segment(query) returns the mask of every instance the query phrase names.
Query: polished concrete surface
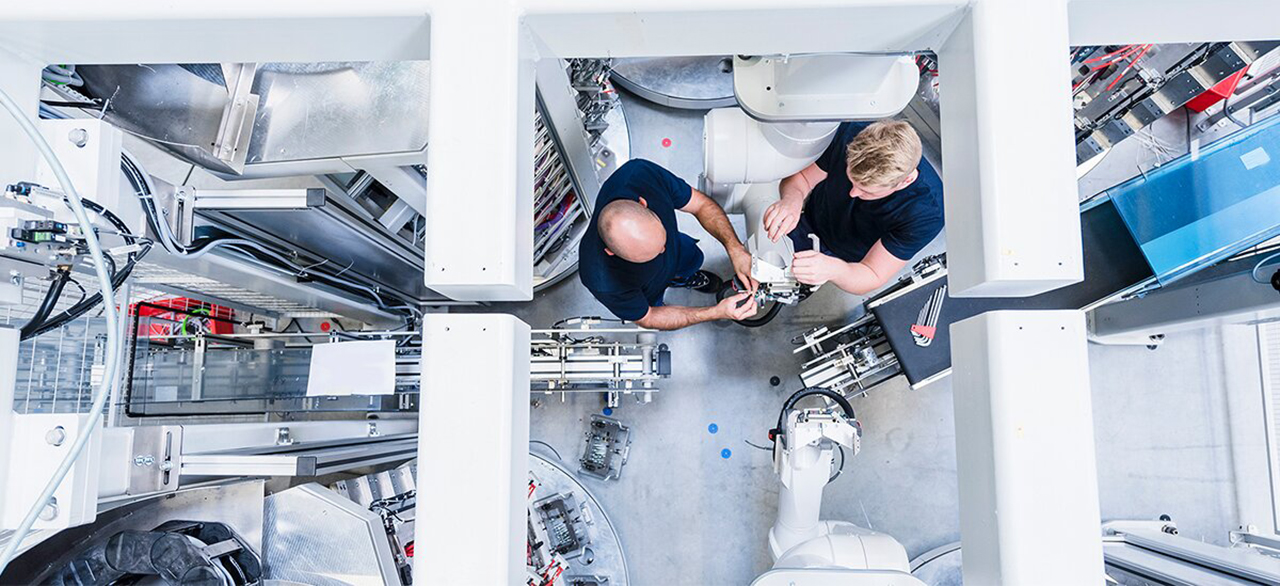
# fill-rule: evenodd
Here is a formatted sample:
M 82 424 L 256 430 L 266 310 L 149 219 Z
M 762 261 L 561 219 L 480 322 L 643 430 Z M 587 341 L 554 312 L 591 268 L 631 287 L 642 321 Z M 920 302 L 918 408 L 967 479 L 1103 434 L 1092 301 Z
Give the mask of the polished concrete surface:
M 672 349 L 674 373 L 648 405 L 626 399 L 612 414 L 634 428 L 631 456 L 618 481 L 589 482 L 616 525 L 627 552 L 633 585 L 745 585 L 770 566 L 765 537 L 774 518 L 778 481 L 772 469 L 770 453 L 746 443 L 769 444 L 766 436 L 786 395 L 797 389 L 800 359 L 792 354 L 792 337 L 815 325 L 843 323 L 860 301 L 829 286 L 796 308 L 786 309 L 772 324 L 753 330 L 730 323 L 711 323 L 659 336 Z M 1219 330 L 1171 335 L 1161 348 L 1089 346 L 1102 518 L 1151 518 L 1170 513 L 1189 537 L 1221 544 L 1238 522 L 1232 439 L 1223 370 L 1227 361 Z M 840 477 L 827 487 L 823 517 L 850 521 L 896 536 L 913 556 L 959 539 L 954 431 L 950 378 L 913 392 L 900 377 L 853 403 L 865 430 L 862 453 L 848 461 Z M 701 114 L 651 106 L 625 96 L 633 156 L 659 162 L 694 185 L 701 168 Z M 531 437 L 551 444 L 572 467 L 577 465 L 587 420 L 605 406 L 601 395 L 536 395 L 531 418 Z M 546 328 L 564 317 L 608 314 L 573 277 L 537 295 L 532 304 L 500 304 L 480 310 L 513 312 L 535 328 Z M 724 252 L 712 238 L 702 239 L 709 269 L 729 273 Z M 671 304 L 711 304 L 712 297 L 678 289 L 667 294 Z M 695 236 L 703 234 L 692 218 L 684 217 L 681 229 Z M 1045 507 L 1045 531 L 1052 531 L 1054 511 Z M 784 382 L 770 386 L 772 375 Z

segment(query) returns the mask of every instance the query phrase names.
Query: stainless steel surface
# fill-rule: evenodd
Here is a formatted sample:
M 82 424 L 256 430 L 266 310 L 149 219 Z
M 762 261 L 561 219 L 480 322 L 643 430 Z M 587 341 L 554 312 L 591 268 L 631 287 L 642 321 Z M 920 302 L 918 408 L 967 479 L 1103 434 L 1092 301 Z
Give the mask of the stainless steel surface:
M 255 118 L 260 106 L 260 97 L 252 92 L 253 81 L 258 69 L 256 62 L 242 64 L 222 64 L 221 68 L 228 96 L 228 100 L 224 107 L 219 126 L 213 145 L 213 154 L 237 173 L 242 172 L 248 153 L 249 141 Z
M 406 62 L 292 63 L 261 63 L 252 82 L 252 93 L 260 98 L 245 156 L 246 168 L 258 164 L 421 151 L 426 145 L 429 64 L 423 60 Z M 149 64 L 145 65 L 85 65 L 77 69 L 86 80 L 85 89 L 94 96 L 112 99 L 105 118 L 131 132 L 154 140 L 182 157 L 213 170 L 237 174 L 235 167 L 222 160 L 213 152 L 230 98 L 222 70 L 214 65 Z
M 287 446 L 277 453 L 263 454 L 215 454 L 183 455 L 181 462 L 181 475 L 185 477 L 199 477 L 220 476 L 239 477 L 244 476 L 315 477 L 388 463 L 407 461 L 415 456 L 417 448 L 417 435 L 405 437 L 369 438 L 354 444 L 322 447 Z
M 610 518 L 594 495 L 563 464 L 538 451 L 530 452 L 529 464 L 531 473 L 539 485 L 530 500 L 535 501 L 544 497 L 560 493 L 572 493 L 586 510 L 592 522 L 590 528 L 591 541 L 587 546 L 591 551 L 590 556 L 582 555 L 567 560 L 569 567 L 564 573 L 564 577 L 585 576 L 608 577 L 608 586 L 626 586 L 630 584 L 626 556 L 621 542 Z
M 374 514 L 335 492 L 316 484 L 305 484 L 272 495 L 266 498 L 262 555 L 267 579 L 295 581 L 315 586 L 396 585 L 400 583 L 382 521 Z M 441 565 L 443 573 L 449 571 L 446 563 Z
M 325 190 L 320 188 L 276 189 L 241 189 L 219 190 L 197 189 L 180 189 L 179 193 L 189 198 L 189 207 L 196 209 L 230 210 L 243 209 L 262 210 L 266 209 L 279 210 L 297 210 L 322 206 L 325 202 Z
M 60 531 L 18 557 L 0 579 L 1 584 L 41 584 L 54 569 L 63 567 L 82 551 L 87 543 L 106 539 L 122 530 L 149 531 L 168 521 L 179 520 L 215 521 L 227 524 L 258 552 L 262 551 L 264 541 L 263 520 L 264 484 L 258 480 L 247 480 L 181 490 L 137 501 L 126 502 L 109 510 L 99 512 L 97 521 L 92 524 Z
M 324 260 L 326 264 L 339 270 L 350 267 L 348 276 L 363 276 L 369 281 L 369 285 L 391 290 L 415 299 L 436 300 L 445 298 L 425 288 L 423 281 L 423 252 L 399 240 L 386 236 L 386 231 L 377 221 L 354 215 L 336 205 L 325 205 L 292 212 L 243 210 L 234 212 L 202 211 L 200 215 L 266 242 L 276 242 L 288 249 L 294 249 L 313 259 Z
M 427 61 L 294 64 L 272 63 L 261 66 L 252 90 L 262 98 L 254 125 L 247 163 L 269 162 L 327 158 L 422 150 L 427 143 L 430 65 Z
M 619 86 L 645 99 L 661 105 L 676 108 L 701 110 L 738 105 L 733 88 L 732 58 L 727 56 L 701 56 L 697 57 L 664 57 L 616 59 L 613 69 L 613 78 Z
M 172 491 L 177 489 L 181 462 L 182 428 L 176 425 L 139 426 L 132 429 L 133 438 L 129 479 L 127 494 L 136 495 L 147 494 L 160 491 Z
M 413 460 L 395 468 L 351 479 L 340 480 L 332 487 L 337 493 L 366 508 L 375 501 L 407 493 L 416 489 L 417 462 Z
M 225 453 L 252 454 L 278 452 L 281 445 L 316 447 L 350 444 L 371 437 L 369 422 L 361 420 L 238 423 L 183 425 L 183 455 Z M 384 437 L 416 433 L 418 428 L 416 419 L 380 419 L 374 431 Z M 291 444 L 284 444 L 280 438 L 288 438 Z

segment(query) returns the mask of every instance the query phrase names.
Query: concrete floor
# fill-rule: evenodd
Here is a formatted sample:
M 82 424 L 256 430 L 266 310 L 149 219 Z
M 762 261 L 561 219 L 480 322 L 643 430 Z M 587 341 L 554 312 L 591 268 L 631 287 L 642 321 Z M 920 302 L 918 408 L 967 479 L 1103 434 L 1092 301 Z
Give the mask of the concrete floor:
M 771 324 L 753 331 L 731 323 L 713 323 L 659 336 L 672 349 L 674 373 L 649 405 L 625 402 L 612 414 L 633 427 L 632 453 L 619 481 L 590 483 L 613 520 L 626 548 L 633 584 L 745 585 L 770 565 L 765 539 L 776 509 L 777 483 L 769 452 L 748 446 L 746 440 L 764 445 L 784 396 L 798 388 L 798 360 L 791 352 L 790 338 L 815 325 L 844 323 L 861 301 L 827 286 L 797 308 L 786 310 Z M 1176 334 L 1155 352 L 1141 347 L 1090 347 L 1099 479 L 1103 518 L 1151 518 L 1167 512 L 1180 522 L 1184 535 L 1221 544 L 1237 522 L 1231 436 L 1222 375 L 1224 360 L 1219 330 Z M 913 556 L 959 539 L 953 417 L 950 378 L 913 392 L 900 377 L 853 403 L 865 428 L 862 453 L 848 462 L 841 477 L 828 487 L 822 510 L 825 518 L 848 520 L 895 536 Z M 652 159 L 694 184 L 701 169 L 701 114 L 659 108 L 624 95 L 633 156 Z M 531 438 L 549 443 L 576 466 L 587 419 L 605 406 L 600 396 L 537 395 L 531 418 Z M 512 312 L 537 329 L 569 316 L 608 314 L 573 277 L 538 294 L 531 304 L 499 304 L 481 310 Z M 727 258 L 713 238 L 702 240 L 708 268 L 728 275 Z M 711 304 L 710 296 L 674 289 L 666 299 L 673 304 Z M 691 217 L 681 229 L 695 236 L 703 234 Z M 1045 509 L 1046 528 L 1051 531 L 1053 511 Z M 776 374 L 784 384 L 772 387 L 768 380 Z

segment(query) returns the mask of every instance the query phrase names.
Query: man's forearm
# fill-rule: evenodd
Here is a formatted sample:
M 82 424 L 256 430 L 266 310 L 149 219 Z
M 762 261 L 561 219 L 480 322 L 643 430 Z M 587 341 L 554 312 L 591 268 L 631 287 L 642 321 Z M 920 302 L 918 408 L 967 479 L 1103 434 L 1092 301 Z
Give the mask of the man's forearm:
M 716 306 L 702 307 L 667 306 L 652 307 L 646 317 L 634 323 L 646 328 L 658 330 L 675 330 L 708 321 L 719 319 Z
M 865 264 L 854 262 L 856 263 L 847 263 L 848 268 L 830 281 L 840 288 L 849 293 L 857 295 L 864 295 L 873 291 L 885 283 L 885 279 Z
M 797 173 L 784 179 L 780 182 L 779 189 L 780 198 L 784 200 L 792 198 L 797 198 L 802 202 L 807 198 L 812 190 L 811 184 L 810 186 L 802 173 Z
M 704 229 L 721 243 L 729 251 L 743 246 L 725 213 L 719 205 L 713 201 L 706 208 L 695 216 Z

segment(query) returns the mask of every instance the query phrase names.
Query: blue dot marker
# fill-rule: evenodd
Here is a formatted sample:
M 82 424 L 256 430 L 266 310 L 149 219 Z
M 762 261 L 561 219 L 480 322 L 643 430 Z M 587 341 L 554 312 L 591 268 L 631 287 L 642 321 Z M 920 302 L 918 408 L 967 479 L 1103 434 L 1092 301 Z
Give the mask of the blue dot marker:
M 723 459 L 728 459 L 731 457 L 732 453 L 730 449 L 726 448 L 721 450 L 720 454 Z
M 718 431 L 718 425 L 714 423 L 711 423 L 708 427 L 708 432 L 712 434 L 716 434 Z
M 605 416 L 611 416 L 613 412 L 613 408 L 606 407 L 602 411 Z

